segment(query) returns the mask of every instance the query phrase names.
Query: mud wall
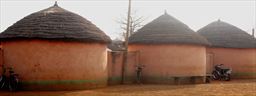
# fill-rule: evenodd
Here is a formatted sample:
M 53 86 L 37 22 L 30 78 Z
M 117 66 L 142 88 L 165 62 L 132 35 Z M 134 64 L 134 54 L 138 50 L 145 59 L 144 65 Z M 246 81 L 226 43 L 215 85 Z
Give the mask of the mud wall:
M 235 78 L 256 78 L 256 49 L 244 49 L 226 48 L 207 48 L 207 52 L 213 54 L 213 64 L 224 64 L 224 66 L 229 67 L 231 67 L 233 71 L 232 77 Z
M 123 58 L 124 52 L 122 51 L 111 51 L 113 52 L 108 52 L 108 83 L 110 85 L 114 85 L 121 84 L 122 82 L 122 76 Z M 131 84 L 135 82 L 136 78 L 136 66 L 138 66 L 138 52 L 128 52 L 128 57 L 127 64 L 125 68 L 126 68 L 124 79 L 124 83 L 129 84 Z
M 204 46 L 190 45 L 145 45 L 131 44 L 133 45 L 129 45 L 129 51 L 139 51 L 140 56 L 139 57 L 139 63 L 145 66 L 143 70 L 142 75 L 143 82 L 148 83 L 180 83 L 178 82 L 184 83 L 192 81 L 195 82 L 204 82 L 204 77 L 206 74 L 206 49 Z
M 3 42 L 4 55 L 5 67 L 13 67 L 14 70 L 19 76 L 23 89 L 28 90 L 68 90 L 83 89 L 87 89 L 106 86 L 107 84 L 107 49 L 105 44 L 91 43 L 66 42 L 56 41 L 31 40 L 29 40 L 31 41 L 26 40 L 22 41 L 15 41 Z
M 112 51 L 114 52 L 109 51 L 108 54 L 108 84 L 110 85 L 114 85 L 121 84 L 122 76 L 122 68 L 123 56 L 123 52 L 121 51 Z
M 1 42 L 0 44 L 0 77 L 3 73 L 3 62 L 4 64 L 3 57 L 3 52 Z

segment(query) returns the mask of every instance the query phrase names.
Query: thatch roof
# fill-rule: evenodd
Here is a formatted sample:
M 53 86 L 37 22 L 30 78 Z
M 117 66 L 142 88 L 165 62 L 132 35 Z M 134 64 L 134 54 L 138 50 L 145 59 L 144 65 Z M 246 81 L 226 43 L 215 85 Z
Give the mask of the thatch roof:
M 129 43 L 135 44 L 133 43 L 139 44 L 143 43 L 144 44 L 190 44 L 203 45 L 207 45 L 209 44 L 207 40 L 203 37 L 198 34 L 192 30 L 186 25 L 173 17 L 166 13 L 147 24 L 143 27 L 140 29 L 129 38 Z
M 8 28 L 3 32 L 0 35 L 0 39 L 2 40 L 6 40 L 27 39 L 39 39 L 56 40 L 73 41 L 92 42 L 96 42 L 105 43 L 110 41 L 110 38 L 102 31 L 89 21 L 82 17 L 74 13 L 68 11 L 60 7 L 56 4 L 55 5 L 46 9 L 33 13 L 28 16 L 25 17 L 14 24 Z
M 232 25 L 222 21 L 218 20 L 218 21 L 213 22 L 204 27 L 199 30 L 198 29 L 198 33 L 202 35 L 203 36 L 208 39 L 208 40 L 212 45 L 212 47 L 216 47 L 233 48 L 256 48 L 256 39 L 252 36 L 244 31 Z

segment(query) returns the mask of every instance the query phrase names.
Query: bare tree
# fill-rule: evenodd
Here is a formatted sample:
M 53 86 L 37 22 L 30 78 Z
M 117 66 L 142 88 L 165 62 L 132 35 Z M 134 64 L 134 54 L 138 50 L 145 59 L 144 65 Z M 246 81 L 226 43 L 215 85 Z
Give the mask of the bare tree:
M 142 16 L 138 16 L 136 13 L 136 11 L 133 11 L 130 17 L 130 33 L 128 33 L 129 36 L 128 37 L 135 33 L 138 29 L 142 27 L 145 20 L 146 19 Z M 117 23 L 121 24 L 120 25 L 121 31 L 122 29 L 121 33 L 118 34 L 120 34 L 120 38 L 124 40 L 124 39 L 126 35 L 127 27 L 126 29 L 127 25 L 127 17 L 121 17 L 121 19 L 120 17 L 118 21 L 117 19 Z

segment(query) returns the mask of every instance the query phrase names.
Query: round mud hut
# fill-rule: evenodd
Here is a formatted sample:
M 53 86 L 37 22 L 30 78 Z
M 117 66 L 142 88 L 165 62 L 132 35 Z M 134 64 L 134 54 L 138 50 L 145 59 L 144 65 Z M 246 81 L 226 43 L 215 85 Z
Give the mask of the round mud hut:
M 199 30 L 198 29 L 198 33 L 207 38 L 210 43 L 212 44 L 211 47 L 207 48 L 207 54 L 212 55 L 208 59 L 209 63 L 206 65 L 209 66 L 209 70 L 213 70 L 211 69 L 216 64 L 223 64 L 227 67 L 228 67 L 232 68 L 233 72 L 232 74 L 233 78 L 256 78 L 256 39 L 251 35 L 242 30 L 237 27 L 222 21 L 218 20 L 218 21 L 213 22 L 204 27 Z
M 4 62 L 4 68 L 13 68 L 14 72 L 18 74 L 21 84 L 22 89 L 27 90 L 67 90 L 88 89 L 92 88 L 103 87 L 107 85 L 107 44 L 111 39 L 102 31 L 89 21 L 82 17 L 76 14 L 59 7 L 56 2 L 55 5 L 46 9 L 31 14 L 25 17 L 9 27 L 3 32 L 0 35 L 1 42 L 3 46 Z
M 192 30 L 186 25 L 180 21 L 166 13 L 165 13 L 140 29 L 129 38 L 129 44 L 128 51 L 137 51 L 139 54 L 139 64 L 143 65 L 144 67 L 142 71 L 142 82 L 147 83 L 162 83 L 166 84 L 171 83 L 169 84 L 176 83 L 201 83 L 205 81 L 204 77 L 206 74 L 206 46 L 209 44 L 207 40 Z

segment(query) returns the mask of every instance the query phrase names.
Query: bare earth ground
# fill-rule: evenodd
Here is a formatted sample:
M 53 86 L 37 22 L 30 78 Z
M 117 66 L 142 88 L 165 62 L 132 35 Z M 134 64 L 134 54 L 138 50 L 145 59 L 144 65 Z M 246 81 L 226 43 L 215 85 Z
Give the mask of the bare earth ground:
M 105 88 L 90 90 L 68 91 L 21 91 L 13 93 L 9 92 L 0 91 L 0 96 L 171 96 L 169 95 L 176 96 L 228 96 L 256 96 L 256 79 L 244 79 L 242 80 L 233 80 L 228 82 L 224 81 L 214 81 L 209 84 L 186 85 L 122 85 L 110 86 Z

